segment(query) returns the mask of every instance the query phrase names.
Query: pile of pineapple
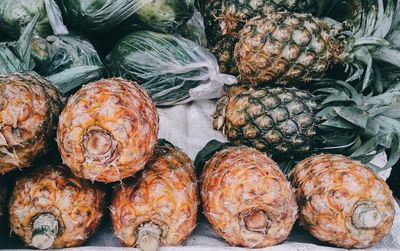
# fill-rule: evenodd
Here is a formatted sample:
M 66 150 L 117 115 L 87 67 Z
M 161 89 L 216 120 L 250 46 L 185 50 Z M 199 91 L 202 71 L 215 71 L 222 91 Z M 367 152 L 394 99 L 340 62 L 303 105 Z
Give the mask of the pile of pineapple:
M 17 55 L 19 68 L 8 68 L 0 78 L 0 206 L 1 228 L 8 222 L 12 233 L 20 237 L 27 246 L 39 249 L 52 249 L 81 246 L 92 236 L 106 217 L 111 218 L 115 236 L 123 245 L 147 251 L 157 250 L 161 246 L 179 246 L 191 235 L 199 220 L 199 204 L 214 231 L 231 245 L 250 248 L 263 248 L 285 242 L 296 222 L 317 239 L 332 245 L 345 248 L 370 248 L 391 231 L 395 215 L 395 203 L 390 189 L 377 172 L 393 166 L 400 159 L 400 45 L 397 39 L 400 33 L 400 1 L 338 1 L 260 0 L 206 0 L 195 5 L 203 13 L 210 52 L 216 56 L 222 72 L 236 76 L 238 84 L 227 83 L 225 91 L 216 102 L 216 109 L 210 120 L 213 127 L 226 135 L 229 142 L 211 141 L 198 153 L 194 163 L 184 151 L 159 137 L 159 116 L 156 101 L 162 91 L 151 92 L 137 79 L 123 74 L 105 73 L 103 66 L 65 70 L 47 78 L 31 71 L 31 58 L 44 57 L 52 51 L 32 40 L 39 15 L 32 18 L 18 43 L 0 47 L 0 63 L 15 60 L 10 54 Z M 160 28 L 156 9 L 170 4 L 161 0 L 143 7 L 136 17 L 152 28 L 169 33 L 175 24 Z M 196 75 L 175 78 L 192 83 L 198 81 L 207 67 L 182 61 L 184 67 L 195 69 Z M 155 67 L 150 85 L 165 84 L 171 75 Z M 372 165 L 371 160 L 386 151 L 389 159 L 383 168 Z M 84 21 L 93 32 L 103 28 L 89 14 Z M 136 54 L 127 42 L 121 42 L 122 52 Z M 28 46 L 41 49 L 31 53 L 22 49 L 23 41 L 29 41 Z M 163 34 L 158 38 L 165 42 L 188 41 L 173 39 Z M 72 11 L 69 1 L 63 0 L 63 12 Z M 111 19 L 103 24 L 109 29 L 119 24 Z M 182 18 L 177 26 L 184 25 L 190 17 L 176 16 Z M 192 89 L 174 82 L 175 89 Z M 153 65 L 145 61 L 126 63 Z M 8 20 L 3 19 L 0 11 L 0 26 Z M 113 193 L 108 195 L 106 187 L 113 188 Z M 167 91 L 171 98 L 181 96 Z M 159 36 L 152 32 L 143 32 L 149 36 Z M 170 11 L 179 6 L 176 0 Z M 105 9 L 114 5 L 109 1 Z M 179 57 L 186 58 L 184 51 Z

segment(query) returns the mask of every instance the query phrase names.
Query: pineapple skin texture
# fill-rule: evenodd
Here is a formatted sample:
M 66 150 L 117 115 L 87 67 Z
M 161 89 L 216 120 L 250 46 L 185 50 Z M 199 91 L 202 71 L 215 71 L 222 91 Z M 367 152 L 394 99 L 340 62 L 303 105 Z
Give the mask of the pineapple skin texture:
M 342 248 L 367 248 L 372 246 L 389 233 L 392 226 L 395 214 L 392 193 L 384 180 L 379 177 L 366 166 L 357 161 L 338 155 L 323 154 L 310 157 L 298 163 L 290 174 L 291 184 L 296 190 L 296 196 L 300 210 L 300 224 L 312 234 L 316 238 Z M 371 200 L 377 207 L 383 218 L 382 222 L 378 225 L 376 229 L 358 229 L 352 225 L 352 214 L 357 201 Z
M 293 191 L 289 183 L 275 162 L 264 154 L 252 148 L 242 146 L 240 147 L 228 148 L 216 153 L 205 165 L 201 180 L 201 193 L 204 212 L 208 220 L 217 234 L 223 238 L 233 246 L 240 246 L 252 248 L 261 248 L 275 245 L 282 242 L 287 239 L 297 218 L 297 207 Z M 272 223 L 267 233 L 262 233 L 248 230 L 239 219 L 241 212 L 254 209 L 263 210 L 268 216 Z
M 107 183 L 119 181 L 134 174 L 144 168 L 146 162 L 151 158 L 157 142 L 159 126 L 159 117 L 154 103 L 149 96 L 137 83 L 119 78 L 104 79 L 85 86 L 70 98 L 60 117 L 60 121 L 57 133 L 57 142 L 63 160 L 76 176 L 95 181 Z M 97 134 L 99 140 L 93 139 L 93 134 Z M 99 147 L 98 142 L 103 145 Z M 101 147 L 108 148 L 105 150 Z
M 266 84 L 284 84 L 302 81 L 307 81 L 313 78 L 323 77 L 332 62 L 336 63 L 336 55 L 340 54 L 341 48 L 330 34 L 329 26 L 323 21 L 308 14 L 303 14 L 284 12 L 273 12 L 263 17 L 256 17 L 250 20 L 239 33 L 240 38 L 235 48 L 235 58 L 240 74 L 240 79 L 244 82 L 254 86 Z
M 234 75 L 240 75 L 234 59 L 234 53 L 235 45 L 238 41 L 238 33 L 244 25 L 246 21 L 258 15 L 262 15 L 268 13 L 273 10 L 282 10 L 301 11 L 306 8 L 305 1 L 271 0 L 240 0 L 211 0 L 206 2 L 203 14 L 205 21 L 206 31 L 207 37 L 210 42 L 210 51 L 216 56 L 218 60 L 221 72 Z
M 27 245 L 32 246 L 31 240 L 32 234 L 32 221 L 41 214 L 46 213 L 51 213 L 58 219 L 60 231 L 53 245 L 51 248 L 62 248 L 79 246 L 89 238 L 96 230 L 100 224 L 103 214 L 105 195 L 101 189 L 84 180 L 74 177 L 65 166 L 48 166 L 37 170 L 32 174 L 21 178 L 16 182 L 9 205 L 10 225 L 11 230 L 24 240 Z
M 192 162 L 184 152 L 176 148 L 165 146 L 157 146 L 154 156 L 147 165 L 141 176 L 133 181 L 122 184 L 116 188 L 111 207 L 111 216 L 115 234 L 120 241 L 126 246 L 130 247 L 135 246 L 137 241 L 136 230 L 142 223 L 151 222 L 162 228 L 161 246 L 173 246 L 180 245 L 183 241 L 187 239 L 195 227 L 197 220 L 198 207 L 199 203 L 197 180 Z
M 45 79 L 37 75 L 29 74 L 0 75 L 0 174 L 4 174 L 14 170 L 29 167 L 35 159 L 49 148 L 51 140 L 55 133 L 59 115 L 63 106 L 64 99 L 58 91 Z
M 217 104 L 215 113 L 213 115 L 214 120 L 213 125 L 214 129 L 220 130 L 228 136 L 229 141 L 236 145 L 247 145 L 272 155 L 279 155 L 281 156 L 286 154 L 299 155 L 309 152 L 313 144 L 313 138 L 316 134 L 316 126 L 318 122 L 315 113 L 317 107 L 317 103 L 314 96 L 310 93 L 299 89 L 278 87 L 254 89 L 248 86 L 242 85 L 228 87 L 225 97 L 221 97 Z

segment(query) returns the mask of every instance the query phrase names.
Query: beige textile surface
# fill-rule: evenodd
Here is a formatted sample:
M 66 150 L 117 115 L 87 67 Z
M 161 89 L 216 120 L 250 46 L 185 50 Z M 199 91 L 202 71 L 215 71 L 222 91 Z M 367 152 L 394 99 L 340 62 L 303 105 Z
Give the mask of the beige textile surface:
M 160 138 L 164 138 L 184 150 L 193 159 L 201 148 L 211 139 L 226 140 L 221 133 L 213 131 L 210 117 L 215 106 L 214 101 L 201 101 L 189 105 L 160 109 L 160 119 L 161 123 L 160 134 Z M 239 248 L 229 248 L 227 244 L 215 235 L 210 226 L 202 216 L 201 219 L 195 231 L 182 247 L 167 247 L 160 250 L 165 251 L 215 251 L 238 250 L 248 250 Z M 325 246 L 296 225 L 288 240 L 282 244 L 277 246 L 263 249 L 261 250 L 296 250 L 300 251 L 313 250 L 339 250 L 331 247 Z M 86 247 L 68 249 L 68 251 L 77 251 L 136 250 L 132 249 L 121 248 L 119 243 L 112 234 L 112 228 L 110 223 L 107 219 L 98 233 L 86 243 Z M 396 202 L 396 218 L 391 233 L 387 236 L 371 250 L 400 250 L 400 211 Z M 0 248 L 8 248 L 21 247 L 21 244 L 7 242 L 0 237 Z M 383 164 L 385 160 L 382 157 L 375 160 L 375 164 Z M 381 175 L 386 178 L 389 173 L 385 172 Z

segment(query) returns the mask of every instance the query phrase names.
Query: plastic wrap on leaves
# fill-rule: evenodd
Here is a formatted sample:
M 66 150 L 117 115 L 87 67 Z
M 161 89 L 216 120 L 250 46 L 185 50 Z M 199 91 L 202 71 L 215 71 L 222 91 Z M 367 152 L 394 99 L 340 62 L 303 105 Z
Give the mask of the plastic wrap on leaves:
M 32 70 L 35 66 L 34 62 L 31 58 L 31 43 L 35 26 L 40 15 L 36 15 L 26 27 L 18 41 L 0 43 L 0 74 L 5 74 L 19 72 L 24 72 Z
M 34 58 L 37 66 L 36 70 L 42 75 L 48 76 L 54 74 L 55 74 L 67 69 L 79 66 L 101 66 L 103 65 L 94 47 L 88 40 L 76 35 L 60 35 L 58 36 L 50 36 L 46 39 L 40 38 L 34 38 L 32 45 L 32 55 Z
M 193 0 L 161 0 L 157 1 L 139 0 L 132 0 L 128 1 L 124 0 L 59 0 L 60 6 L 65 15 L 69 18 L 69 22 L 79 29 L 84 29 L 96 32 L 102 32 L 109 31 L 121 24 L 129 26 L 133 23 L 139 23 L 156 30 L 166 32 L 170 32 L 176 29 L 190 19 L 193 14 L 194 8 L 194 4 Z
M 179 32 L 182 36 L 195 42 L 204 47 L 207 47 L 208 42 L 206 36 L 205 29 L 204 20 L 200 12 L 196 10 L 195 11 L 193 17 L 183 26 L 181 28 Z
M 179 36 L 165 34 L 148 31 L 138 31 L 124 37 L 115 47 L 111 53 L 107 56 L 106 63 L 113 75 L 122 77 L 138 81 L 150 94 L 158 106 L 166 106 L 186 103 L 195 100 L 216 98 L 220 96 L 223 90 L 223 84 L 236 84 L 236 78 L 230 75 L 221 74 L 218 65 L 216 58 L 207 50 L 194 42 Z
M 35 27 L 35 35 L 44 37 L 53 34 L 65 34 L 68 32 L 63 23 L 61 12 L 54 0 L 2 0 L 0 3 L 0 29 L 8 35 L 14 38 L 17 38 L 21 35 L 23 30 L 32 19 L 37 15 L 39 15 L 39 19 Z

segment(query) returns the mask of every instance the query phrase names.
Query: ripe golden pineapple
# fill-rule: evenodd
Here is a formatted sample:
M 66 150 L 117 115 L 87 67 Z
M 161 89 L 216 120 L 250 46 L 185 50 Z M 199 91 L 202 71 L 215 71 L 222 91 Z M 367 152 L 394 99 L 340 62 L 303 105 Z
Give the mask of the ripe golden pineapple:
M 21 178 L 17 181 L 9 204 L 10 224 L 11 230 L 24 240 L 27 245 L 40 249 L 73 247 L 80 245 L 91 236 L 99 225 L 103 215 L 104 194 L 102 190 L 91 184 L 87 181 L 76 178 L 70 173 L 68 169 L 62 166 L 47 166 L 37 170 L 32 174 Z
M 295 194 L 300 208 L 300 222 L 315 238 L 343 248 L 364 248 L 371 247 L 389 233 L 393 222 L 395 213 L 392 194 L 387 184 L 367 167 L 361 163 L 339 155 L 317 155 L 306 159 L 296 165 L 290 175 L 291 182 L 296 190 Z
M 282 84 L 305 81 L 324 76 L 330 65 L 339 63 L 355 68 L 354 74 L 350 78 L 360 78 L 363 74 L 363 69 L 366 68 L 364 81 L 366 85 L 370 74 L 372 65 L 371 60 L 374 59 L 396 64 L 389 56 L 381 56 L 387 51 L 381 51 L 379 56 L 373 52 L 378 49 L 390 50 L 389 42 L 383 39 L 389 30 L 395 7 L 393 0 L 389 0 L 385 10 L 382 3 L 378 12 L 374 7 L 364 18 L 364 24 L 356 31 L 342 31 L 344 26 L 333 25 L 322 19 L 317 18 L 309 14 L 284 12 L 271 12 L 266 15 L 256 17 L 247 22 L 239 34 L 239 41 L 236 45 L 235 52 L 235 57 L 242 81 L 254 85 L 258 85 L 274 83 Z
M 29 167 L 37 157 L 48 149 L 52 141 L 53 134 L 57 125 L 58 117 L 63 105 L 64 99 L 51 83 L 44 78 L 34 74 L 13 74 L 9 75 L 0 75 L 0 175 L 14 170 Z
M 117 181 L 130 176 L 144 168 L 145 164 L 151 157 L 157 142 L 159 123 L 158 113 L 154 104 L 148 95 L 137 83 L 119 78 L 105 79 L 86 85 L 70 98 L 61 115 L 57 135 L 58 146 L 63 160 L 77 176 L 87 179 L 108 183 Z
M 205 164 L 201 179 L 201 189 L 202 203 L 205 215 L 216 233 L 232 245 L 253 248 L 260 248 L 275 245 L 284 241 L 288 236 L 297 218 L 297 207 L 293 191 L 282 172 L 274 161 L 264 154 L 253 148 L 241 146 L 227 148 L 219 151 Z M 210 143 L 202 151 L 207 151 Z
M 165 246 L 180 245 L 190 235 L 196 224 L 198 205 L 198 198 L 197 181 L 192 162 L 184 152 L 174 147 L 168 143 L 160 143 L 156 148 L 154 156 L 146 166 L 146 169 L 135 180 L 118 186 L 115 192 L 111 208 L 111 213 L 114 230 L 116 235 L 124 245 L 132 247 L 136 246 L 145 251 L 157 250 L 160 245 Z
M 328 151 L 350 155 L 367 163 L 373 158 L 375 154 L 369 154 L 375 149 L 377 154 L 385 148 L 392 152 L 388 166 L 396 163 L 399 155 L 395 150 L 398 146 L 394 130 L 400 126 L 400 121 L 397 117 L 396 112 L 387 111 L 400 104 L 400 91 L 395 90 L 373 97 L 365 96 L 359 93 L 350 85 L 341 81 L 324 80 L 313 84 L 317 89 L 312 93 L 295 88 L 273 87 L 275 88 L 261 87 L 256 89 L 245 85 L 238 85 L 227 87 L 225 95 L 218 101 L 214 115 L 213 127 L 227 135 L 230 142 L 236 145 L 247 145 L 272 155 L 276 158 L 294 158 L 320 151 Z

